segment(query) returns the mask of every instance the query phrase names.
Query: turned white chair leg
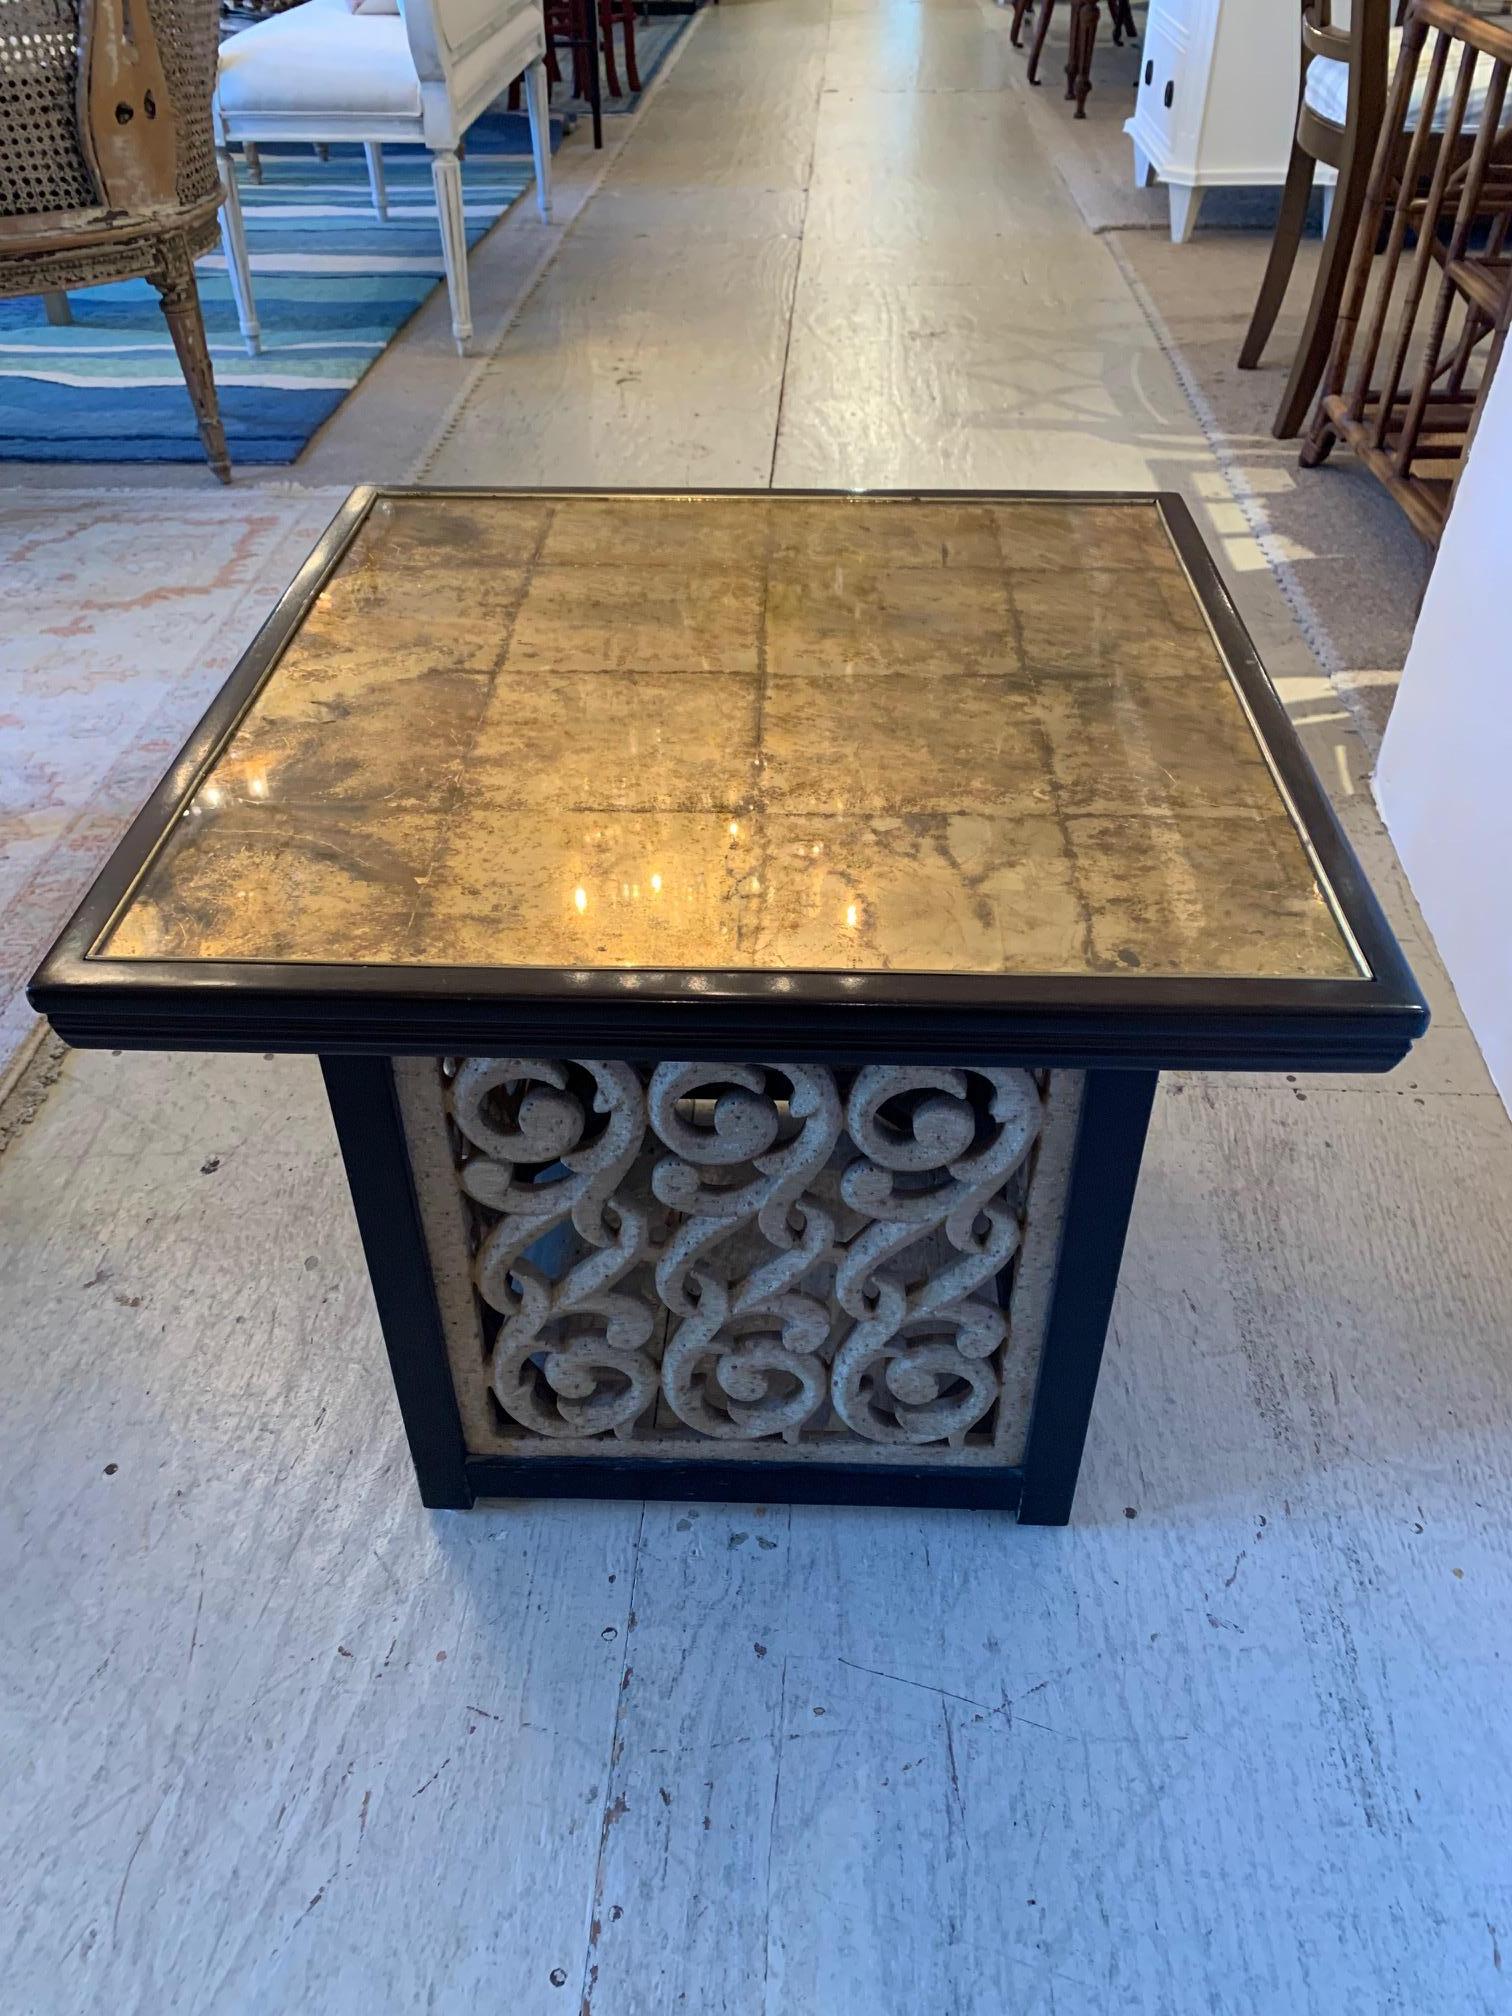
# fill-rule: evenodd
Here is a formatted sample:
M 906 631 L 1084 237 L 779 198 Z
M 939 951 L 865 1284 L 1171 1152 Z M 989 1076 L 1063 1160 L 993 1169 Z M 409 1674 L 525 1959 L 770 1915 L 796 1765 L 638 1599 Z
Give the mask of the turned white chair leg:
M 388 215 L 385 175 L 381 143 L 364 143 L 370 187 L 374 209 L 379 219 L 386 220 Z
M 446 149 L 432 153 L 432 173 L 439 215 L 453 332 L 459 354 L 464 354 L 472 335 L 465 221 L 463 208 L 460 166 L 455 150 Z
M 233 161 L 227 148 L 216 149 L 223 196 L 220 215 L 222 245 L 241 332 L 248 354 L 257 355 L 260 350 L 260 331 L 252 285 L 250 264 Z
M 537 187 L 537 201 L 541 219 L 549 223 L 551 216 L 551 163 L 549 85 L 544 57 L 538 58 L 527 67 L 525 74 L 525 91 Z

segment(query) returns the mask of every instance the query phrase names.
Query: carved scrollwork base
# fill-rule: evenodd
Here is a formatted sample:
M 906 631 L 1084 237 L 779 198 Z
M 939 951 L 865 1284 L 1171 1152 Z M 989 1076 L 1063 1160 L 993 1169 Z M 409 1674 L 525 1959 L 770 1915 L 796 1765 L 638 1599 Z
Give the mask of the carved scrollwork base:
M 1012 1463 L 1019 1459 L 1042 1341 L 1082 1081 L 1075 1073 L 869 1065 L 848 1072 L 817 1066 L 508 1058 L 395 1060 L 396 1081 L 469 1450 L 475 1453 L 696 1454 Z

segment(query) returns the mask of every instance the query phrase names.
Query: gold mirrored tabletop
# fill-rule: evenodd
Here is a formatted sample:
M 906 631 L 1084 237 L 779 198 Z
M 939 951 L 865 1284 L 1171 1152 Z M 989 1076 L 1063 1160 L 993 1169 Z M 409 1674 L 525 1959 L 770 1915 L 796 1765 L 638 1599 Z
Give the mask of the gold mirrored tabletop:
M 418 494 L 380 495 L 92 953 L 94 959 L 431 966 L 1352 979 L 1362 972 L 1155 501 Z

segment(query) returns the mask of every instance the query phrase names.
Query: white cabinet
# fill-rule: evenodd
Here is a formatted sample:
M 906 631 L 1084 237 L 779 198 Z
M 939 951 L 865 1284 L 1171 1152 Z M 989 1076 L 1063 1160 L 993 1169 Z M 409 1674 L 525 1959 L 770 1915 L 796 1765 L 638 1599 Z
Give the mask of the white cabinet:
M 1147 186 L 1156 176 L 1169 186 L 1172 240 L 1184 244 L 1192 230 L 1204 188 L 1278 185 L 1284 182 L 1296 120 L 1300 70 L 1300 6 L 1296 0 L 1150 0 L 1136 109 L 1125 128 L 1133 143 L 1135 186 Z M 1332 180 L 1332 171 L 1323 171 L 1318 181 Z

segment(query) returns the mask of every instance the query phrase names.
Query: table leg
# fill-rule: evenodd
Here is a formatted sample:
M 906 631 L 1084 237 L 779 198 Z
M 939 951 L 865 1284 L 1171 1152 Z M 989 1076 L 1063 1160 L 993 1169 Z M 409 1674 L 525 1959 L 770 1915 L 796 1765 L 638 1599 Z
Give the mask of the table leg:
M 427 1507 L 464 1509 L 473 1505 L 475 1495 L 467 1480 L 465 1445 L 431 1264 L 418 1208 L 391 1060 L 383 1057 L 324 1056 L 321 1064 L 422 1501 Z
M 1069 1519 L 1158 1077 L 1154 1072 L 1095 1071 L 1087 1074 L 1054 1296 L 1025 1455 L 1019 1522 L 1060 1526 Z

